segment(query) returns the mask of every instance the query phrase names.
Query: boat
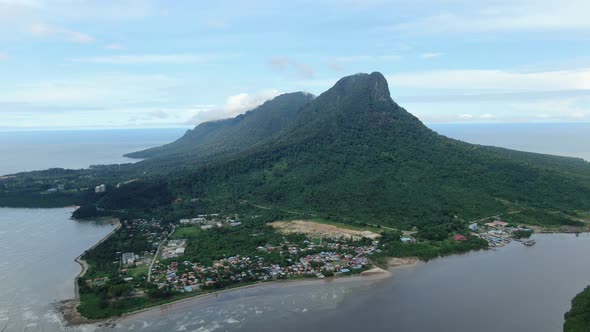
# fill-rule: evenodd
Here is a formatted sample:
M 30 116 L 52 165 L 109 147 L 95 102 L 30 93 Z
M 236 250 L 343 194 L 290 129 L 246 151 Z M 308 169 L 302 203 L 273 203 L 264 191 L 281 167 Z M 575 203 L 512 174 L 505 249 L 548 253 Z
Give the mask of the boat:
M 531 246 L 535 244 L 537 242 L 534 240 L 529 240 L 525 241 L 522 241 L 522 243 L 526 246 Z

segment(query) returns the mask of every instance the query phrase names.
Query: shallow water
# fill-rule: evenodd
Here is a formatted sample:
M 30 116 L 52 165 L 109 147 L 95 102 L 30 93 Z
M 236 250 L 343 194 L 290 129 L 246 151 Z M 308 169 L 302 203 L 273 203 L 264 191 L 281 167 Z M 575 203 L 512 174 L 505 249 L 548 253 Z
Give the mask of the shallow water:
M 62 325 L 52 306 L 55 301 L 72 298 L 74 294 L 74 279 L 81 269 L 74 259 L 111 231 L 114 226 L 90 222 L 80 222 L 69 220 L 72 208 L 52 209 L 20 209 L 0 208 L 0 252 L 2 256 L 0 263 L 0 331 L 55 331 L 60 329 Z

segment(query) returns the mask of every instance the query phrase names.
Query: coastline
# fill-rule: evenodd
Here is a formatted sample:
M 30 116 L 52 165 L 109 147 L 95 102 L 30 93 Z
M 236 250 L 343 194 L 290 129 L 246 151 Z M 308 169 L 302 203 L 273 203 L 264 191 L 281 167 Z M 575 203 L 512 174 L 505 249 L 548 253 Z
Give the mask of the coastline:
M 121 228 L 122 225 L 117 218 L 108 218 L 103 220 L 115 226 L 115 228 L 96 243 L 74 259 L 74 261 L 80 265 L 81 270 L 74 279 L 74 298 L 61 301 L 55 303 L 55 307 L 66 326 L 74 326 L 102 322 L 102 320 L 93 320 L 85 318 L 78 312 L 77 308 L 80 303 L 80 296 L 79 292 L 78 279 L 82 277 L 87 273 L 89 266 L 87 262 L 82 257 L 85 252 L 93 249 L 108 239 L 112 235 Z
M 66 326 L 77 326 L 91 324 L 98 324 L 99 327 L 105 327 L 114 326 L 118 322 L 146 312 L 155 311 L 161 312 L 171 306 L 198 301 L 211 297 L 215 297 L 221 294 L 229 293 L 247 289 L 266 286 L 273 287 L 294 287 L 303 285 L 307 285 L 329 283 L 364 282 L 375 282 L 393 277 L 393 269 L 404 267 L 410 267 L 416 264 L 417 259 L 414 258 L 410 259 L 401 259 L 406 262 L 402 264 L 389 265 L 387 270 L 376 266 L 357 275 L 333 277 L 322 279 L 313 278 L 307 279 L 296 279 L 265 281 L 199 294 L 157 305 L 125 313 L 119 316 L 94 320 L 85 318 L 78 313 L 77 308 L 79 301 L 79 297 L 59 302 L 56 306 Z
M 110 324 L 115 324 L 120 321 L 131 318 L 137 315 L 154 311 L 160 312 L 166 310 L 170 306 L 181 304 L 189 304 L 193 302 L 201 301 L 210 297 L 216 297 L 221 294 L 236 292 L 241 290 L 266 286 L 271 287 L 293 287 L 305 285 L 332 283 L 343 283 L 359 281 L 370 282 L 374 282 L 391 278 L 393 274 L 392 270 L 399 268 L 412 266 L 412 264 L 393 266 L 387 270 L 378 267 L 374 267 L 357 275 L 333 277 L 322 279 L 313 278 L 307 279 L 296 279 L 278 280 L 262 282 L 258 282 L 251 284 L 200 294 L 158 305 L 126 313 L 120 316 L 101 321 Z
M 76 294 L 74 299 L 65 300 L 57 304 L 58 309 L 66 326 L 76 326 L 88 324 L 96 324 L 100 327 L 114 326 L 119 321 L 130 318 L 145 312 L 166 310 L 169 306 L 194 301 L 199 301 L 208 297 L 231 292 L 235 292 L 245 289 L 266 286 L 286 287 L 325 283 L 359 281 L 371 282 L 393 277 L 393 273 L 396 269 L 412 267 L 416 266 L 421 260 L 415 257 L 392 257 L 388 259 L 385 269 L 374 265 L 371 269 L 364 271 L 359 275 L 341 276 L 322 279 L 293 279 L 283 280 L 261 281 L 255 283 L 197 294 L 160 304 L 133 311 L 128 312 L 118 316 L 102 319 L 88 319 L 80 315 L 76 308 L 80 302 L 77 282 L 75 282 L 75 288 Z M 546 234 L 550 233 L 559 234 L 566 234 L 579 233 L 574 231 L 567 231 L 563 229 L 555 229 L 539 228 L 534 231 L 540 234 Z M 74 260 L 80 265 L 82 270 L 78 275 L 75 280 L 84 276 L 88 269 L 88 264 L 81 258 L 83 253 Z M 117 226 L 113 230 L 98 242 L 87 250 L 91 250 L 97 246 L 108 238 L 121 227 L 120 222 L 109 219 Z

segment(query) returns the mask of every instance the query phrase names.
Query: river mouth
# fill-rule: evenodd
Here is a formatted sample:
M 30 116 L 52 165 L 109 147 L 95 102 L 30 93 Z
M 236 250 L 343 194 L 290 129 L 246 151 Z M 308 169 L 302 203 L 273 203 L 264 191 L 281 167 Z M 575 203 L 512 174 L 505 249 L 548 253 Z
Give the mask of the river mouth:
M 147 311 L 143 314 L 132 315 L 117 322 L 116 330 L 138 329 L 148 331 L 168 330 L 207 331 L 302 331 L 357 331 L 368 328 L 374 331 L 557 331 L 562 329 L 563 315 L 569 308 L 572 297 L 590 283 L 590 265 L 586 257 L 590 247 L 590 234 L 541 234 L 533 236 L 537 243 L 529 248 L 516 241 L 500 249 L 456 255 L 394 269 L 392 278 L 370 281 L 359 278 L 345 282 L 323 283 L 269 283 L 262 286 L 210 295 L 201 299 L 190 300 L 180 305 L 171 305 Z

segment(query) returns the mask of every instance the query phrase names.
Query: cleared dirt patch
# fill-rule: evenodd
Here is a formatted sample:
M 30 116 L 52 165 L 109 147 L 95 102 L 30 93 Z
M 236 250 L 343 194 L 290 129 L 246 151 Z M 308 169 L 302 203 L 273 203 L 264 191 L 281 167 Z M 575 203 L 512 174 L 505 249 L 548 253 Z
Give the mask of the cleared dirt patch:
M 269 224 L 274 228 L 283 233 L 301 233 L 310 235 L 311 237 L 322 238 L 350 238 L 351 236 L 356 239 L 364 237 L 371 239 L 376 239 L 380 237 L 380 234 L 366 230 L 354 230 L 316 222 L 303 220 L 295 220 L 293 221 L 277 221 Z

